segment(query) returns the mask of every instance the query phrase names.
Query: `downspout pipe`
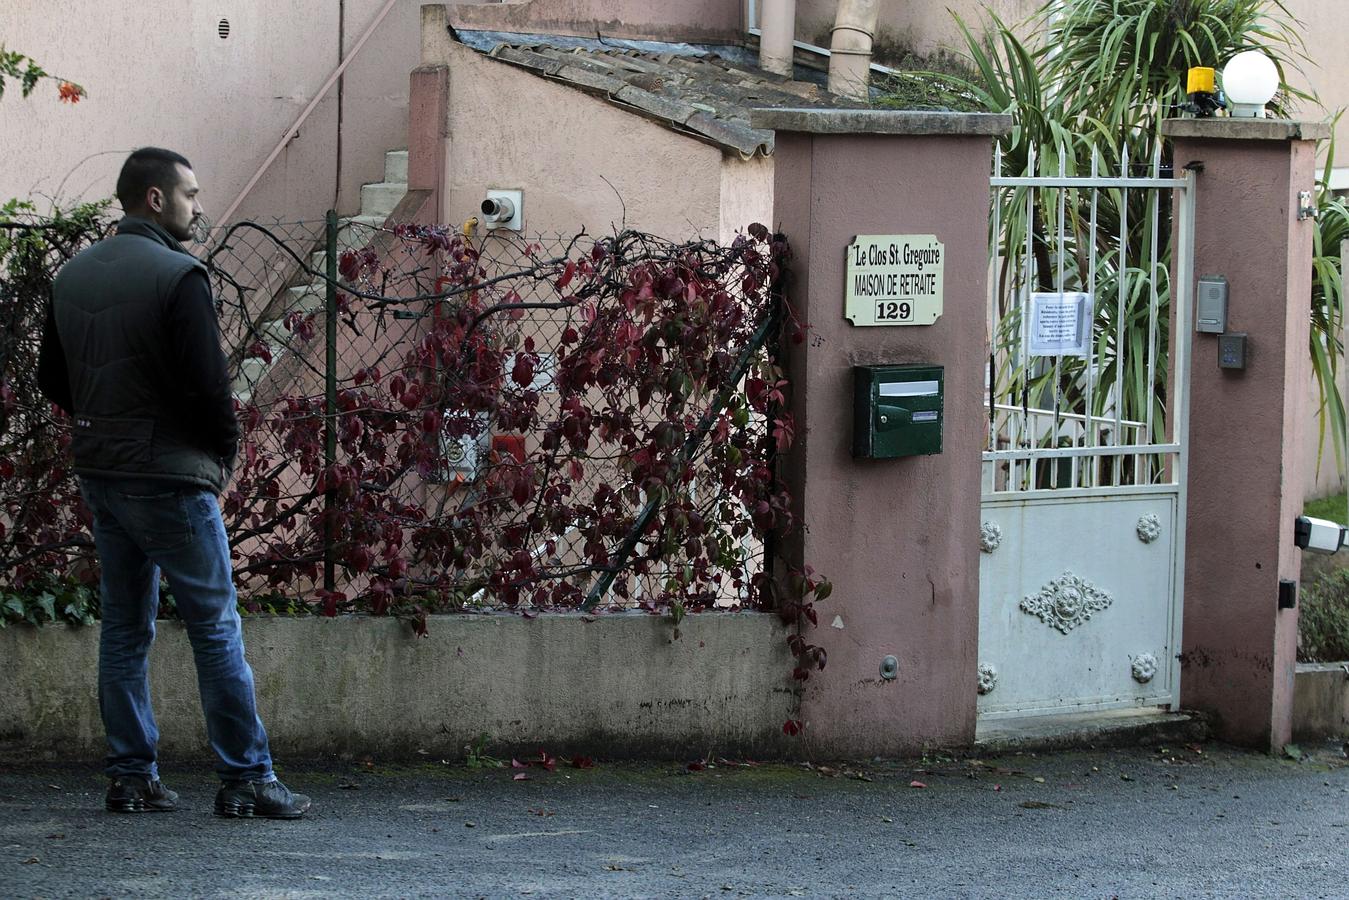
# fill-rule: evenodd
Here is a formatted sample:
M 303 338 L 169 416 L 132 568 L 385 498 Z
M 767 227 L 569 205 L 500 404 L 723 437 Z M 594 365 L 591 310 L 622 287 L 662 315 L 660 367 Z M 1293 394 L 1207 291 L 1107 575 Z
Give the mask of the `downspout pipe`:
M 759 27 L 761 31 L 759 65 L 762 70 L 792 78 L 795 34 L 795 14 L 796 0 L 761 0 Z
M 830 92 L 857 100 L 867 100 L 872 47 L 879 14 L 880 0 L 839 0 L 835 22 L 831 32 L 830 60 L 828 86 Z

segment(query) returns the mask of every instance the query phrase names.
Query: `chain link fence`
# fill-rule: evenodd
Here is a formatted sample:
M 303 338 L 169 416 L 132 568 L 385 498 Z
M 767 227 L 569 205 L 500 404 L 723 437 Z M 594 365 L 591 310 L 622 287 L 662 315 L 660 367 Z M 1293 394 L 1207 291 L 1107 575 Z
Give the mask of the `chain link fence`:
M 225 230 L 207 252 L 246 437 L 234 483 L 222 499 L 241 581 L 250 594 L 313 595 L 332 612 L 360 597 L 380 611 L 408 596 L 429 608 L 648 606 L 729 607 L 754 605 L 765 552 L 762 535 L 787 513 L 773 474 L 770 401 L 749 396 L 769 362 L 765 345 L 776 330 L 773 245 L 764 233 L 727 248 L 708 242 L 673 243 L 632 231 L 603 238 L 555 235 L 527 240 L 506 232 L 473 235 L 416 226 L 378 228 L 331 218 L 325 222 L 240 223 Z
M 243 602 L 260 607 L 411 614 L 466 608 L 641 608 L 683 610 L 767 605 L 764 536 L 792 526 L 789 499 L 775 476 L 774 454 L 790 441 L 790 421 L 780 409 L 785 383 L 768 350 L 785 325 L 776 286 L 786 243 L 756 225 L 730 247 L 707 241 L 672 242 L 639 232 L 524 238 L 504 231 L 476 235 L 430 226 L 373 227 L 330 217 L 322 222 L 242 222 L 221 230 L 199 253 L 209 265 L 244 438 L 233 479 L 221 499 Z M 98 568 L 68 457 L 69 421 L 37 391 L 35 362 L 53 277 L 65 260 L 111 231 L 105 205 L 52 218 L 10 208 L 0 219 L 0 320 L 4 327 L 0 455 L 0 583 L 6 589 L 96 582 Z

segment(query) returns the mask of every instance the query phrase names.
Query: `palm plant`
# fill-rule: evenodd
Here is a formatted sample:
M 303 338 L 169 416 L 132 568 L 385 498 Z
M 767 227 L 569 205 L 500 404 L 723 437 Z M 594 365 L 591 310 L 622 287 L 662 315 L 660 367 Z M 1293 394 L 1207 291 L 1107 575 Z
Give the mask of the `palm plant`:
M 1016 29 L 990 14 L 986 43 L 958 19 L 973 76 L 913 72 L 899 77 L 924 80 L 954 108 L 976 108 L 1012 114 L 1014 126 L 999 148 L 999 168 L 1003 175 L 1161 174 L 1172 169 L 1170 146 L 1160 133 L 1162 120 L 1178 115 L 1187 98 L 1184 75 L 1191 66 L 1219 66 L 1240 50 L 1260 49 L 1275 62 L 1283 86 L 1273 113 L 1286 116 L 1293 102 L 1315 99 L 1288 86 L 1285 72 L 1305 59 L 1293 18 L 1281 0 L 1049 0 Z M 998 300 L 991 386 L 994 402 L 1049 405 L 1149 424 L 1153 440 L 1165 440 L 1171 219 L 1166 192 L 1111 189 L 1087 191 L 1017 187 L 998 191 L 993 240 L 1001 264 L 994 275 Z M 1322 427 L 1331 426 L 1340 453 L 1346 412 L 1334 380 L 1340 355 L 1341 292 L 1339 240 L 1349 236 L 1349 208 L 1330 197 L 1323 187 L 1314 269 L 1312 359 L 1322 399 Z M 1090 359 L 1059 359 L 1051 366 L 1023 358 L 1018 351 L 1021 299 L 1030 291 L 1090 290 L 1096 298 L 1096 328 L 1104 337 Z

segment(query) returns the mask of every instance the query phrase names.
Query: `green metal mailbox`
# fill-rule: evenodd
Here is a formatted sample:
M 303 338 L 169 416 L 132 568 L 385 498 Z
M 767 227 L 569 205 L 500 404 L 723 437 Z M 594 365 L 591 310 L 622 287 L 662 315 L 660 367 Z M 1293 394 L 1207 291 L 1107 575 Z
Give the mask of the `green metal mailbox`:
M 928 365 L 854 366 L 854 418 L 853 457 L 858 458 L 894 458 L 906 456 L 938 454 L 942 449 L 943 367 Z

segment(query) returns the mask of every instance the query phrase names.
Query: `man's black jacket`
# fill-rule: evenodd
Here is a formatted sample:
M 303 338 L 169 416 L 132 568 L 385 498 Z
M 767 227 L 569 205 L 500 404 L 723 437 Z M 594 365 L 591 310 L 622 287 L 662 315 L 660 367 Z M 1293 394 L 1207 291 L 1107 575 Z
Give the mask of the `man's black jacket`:
M 39 385 L 48 398 L 69 412 L 74 420 L 73 454 L 75 472 L 95 476 L 161 480 L 190 484 L 221 492 L 229 478 L 240 432 L 233 408 L 231 386 L 205 267 L 158 224 L 130 215 L 119 223 L 116 234 L 77 255 L 57 273 L 40 355 Z

